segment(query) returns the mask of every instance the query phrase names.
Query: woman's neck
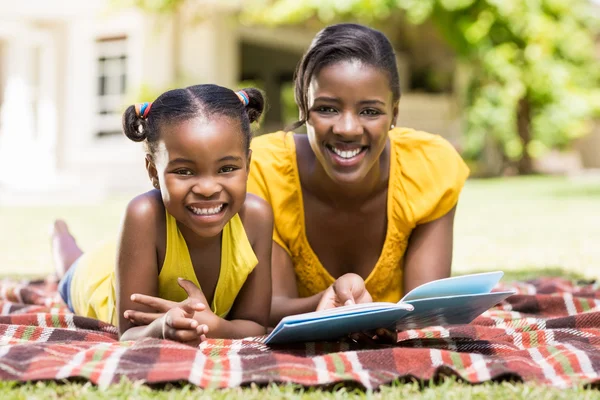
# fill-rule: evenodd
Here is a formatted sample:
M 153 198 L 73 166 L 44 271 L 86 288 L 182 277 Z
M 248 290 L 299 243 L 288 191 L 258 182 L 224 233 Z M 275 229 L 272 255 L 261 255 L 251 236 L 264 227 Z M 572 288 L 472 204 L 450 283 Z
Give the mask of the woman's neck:
M 315 197 L 339 209 L 350 208 L 355 210 L 361 206 L 380 194 L 387 189 L 389 181 L 390 161 L 390 156 L 389 143 L 387 144 L 378 161 L 361 181 L 346 184 L 333 181 L 316 158 L 307 142 L 311 157 L 305 157 L 306 153 L 306 148 L 300 153 L 298 159 L 305 162 L 304 166 L 298 165 L 302 171 L 301 178 L 301 183 L 305 190 L 307 190 Z

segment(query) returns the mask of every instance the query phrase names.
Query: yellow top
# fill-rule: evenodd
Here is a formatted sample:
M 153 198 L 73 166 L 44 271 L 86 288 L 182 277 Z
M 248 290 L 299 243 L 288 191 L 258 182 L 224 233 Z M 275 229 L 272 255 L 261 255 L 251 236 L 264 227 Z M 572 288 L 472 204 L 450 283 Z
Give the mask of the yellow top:
M 78 260 L 71 284 L 70 295 L 75 314 L 98 319 L 116 325 L 119 319 L 116 313 L 115 278 L 116 242 L 105 243 L 91 252 L 84 253 Z M 248 239 L 240 217 L 236 214 L 223 229 L 221 243 L 221 255 L 220 272 L 211 307 L 213 312 L 223 318 L 227 316 L 248 276 L 259 262 Z M 158 278 L 158 297 L 178 302 L 187 299 L 187 293 L 177 284 L 177 278 L 181 277 L 189 280 L 200 286 L 193 267 L 186 242 L 178 228 L 175 218 L 166 212 L 166 234 L 167 239 L 165 260 Z
M 365 282 L 374 301 L 398 302 L 402 296 L 402 265 L 410 234 L 417 225 L 427 223 L 443 216 L 455 206 L 460 192 L 469 174 L 469 169 L 451 144 L 440 136 L 404 128 L 395 128 L 389 132 L 391 152 L 387 208 L 387 228 L 385 241 L 379 259 Z M 248 191 L 261 197 L 272 205 L 274 216 L 273 240 L 291 256 L 297 278 L 297 285 L 300 296 L 307 297 L 325 290 L 335 280 L 323 266 L 309 244 L 305 228 L 305 216 L 293 133 L 277 132 L 256 137 L 252 142 L 252 162 L 248 184 Z

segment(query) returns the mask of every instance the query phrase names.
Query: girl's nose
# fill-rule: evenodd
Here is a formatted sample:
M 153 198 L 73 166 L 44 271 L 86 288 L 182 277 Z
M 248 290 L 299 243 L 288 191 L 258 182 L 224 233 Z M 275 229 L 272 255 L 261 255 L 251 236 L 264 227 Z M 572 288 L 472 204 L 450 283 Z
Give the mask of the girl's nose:
M 192 189 L 194 193 L 203 197 L 208 198 L 212 197 L 217 194 L 221 191 L 221 186 L 215 179 L 209 178 L 199 178 L 196 182 Z

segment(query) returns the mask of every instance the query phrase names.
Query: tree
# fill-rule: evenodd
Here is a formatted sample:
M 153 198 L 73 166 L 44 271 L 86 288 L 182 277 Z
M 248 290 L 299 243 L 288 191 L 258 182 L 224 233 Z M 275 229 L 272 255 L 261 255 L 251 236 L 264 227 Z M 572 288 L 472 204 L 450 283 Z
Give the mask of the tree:
M 600 8 L 585 0 L 306 0 L 247 0 L 241 4 L 241 18 L 261 25 L 298 24 L 315 19 L 325 24 L 345 20 L 355 20 L 368 24 L 381 23 L 400 14 L 408 23 L 417 24 L 432 21 L 469 71 L 464 101 L 465 156 L 472 159 L 481 158 L 487 142 L 500 149 L 507 163 L 514 163 L 521 174 L 532 173 L 532 159 L 550 148 L 566 148 L 574 139 L 589 133 L 594 119 L 600 114 L 600 65 L 594 46 L 600 32 Z M 139 5 L 157 10 L 173 9 L 186 0 L 132 0 Z

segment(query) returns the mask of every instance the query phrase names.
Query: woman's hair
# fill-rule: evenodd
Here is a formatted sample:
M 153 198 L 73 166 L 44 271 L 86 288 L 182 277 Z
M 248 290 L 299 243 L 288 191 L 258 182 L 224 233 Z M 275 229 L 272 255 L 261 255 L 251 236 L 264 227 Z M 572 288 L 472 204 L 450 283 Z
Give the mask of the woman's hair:
M 326 27 L 317 34 L 295 70 L 295 99 L 300 111 L 300 120 L 291 126 L 291 131 L 303 125 L 308 120 L 308 88 L 314 75 L 318 74 L 323 67 L 339 62 L 356 60 L 368 65 L 378 68 L 388 75 L 394 103 L 400 99 L 400 87 L 395 52 L 390 42 L 384 34 L 376 30 L 357 24 L 344 23 Z
M 167 124 L 180 122 L 194 118 L 203 117 L 209 119 L 219 116 L 224 116 L 239 120 L 243 136 L 244 149 L 248 150 L 251 138 L 250 124 L 259 119 L 263 111 L 265 101 L 261 92 L 254 88 L 245 88 L 238 92 L 213 84 L 203 84 L 168 91 L 159 96 L 153 103 L 143 105 L 140 111 L 140 105 L 131 105 L 125 110 L 122 120 L 124 134 L 130 139 L 137 142 L 144 141 L 148 153 L 152 155 L 156 152 L 156 145 L 160 135 L 160 129 Z

